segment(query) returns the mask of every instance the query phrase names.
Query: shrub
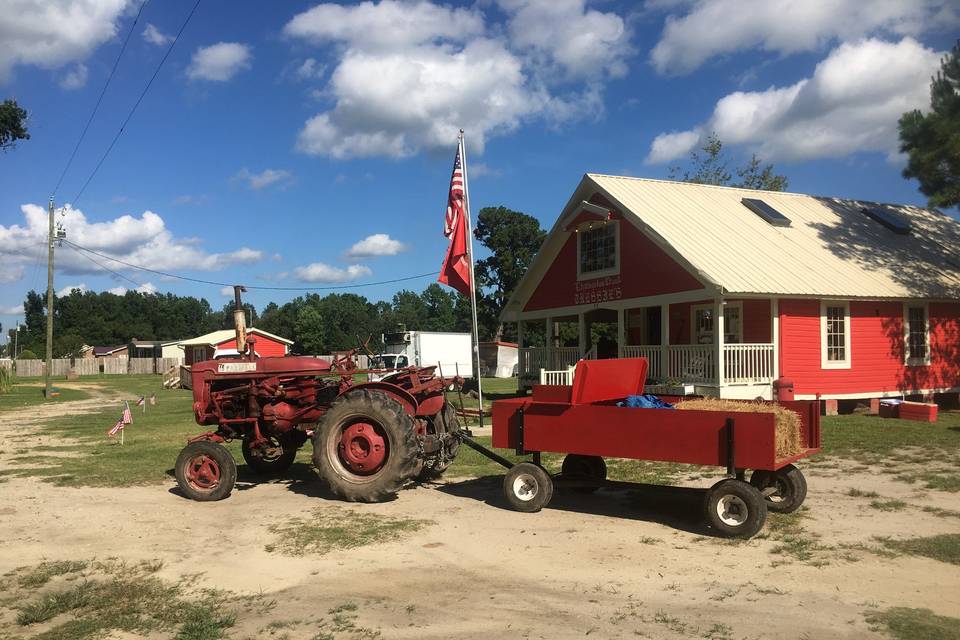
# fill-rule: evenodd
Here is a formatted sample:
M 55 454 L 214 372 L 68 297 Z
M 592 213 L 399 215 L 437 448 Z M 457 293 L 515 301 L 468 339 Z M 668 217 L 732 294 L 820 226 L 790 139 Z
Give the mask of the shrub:
M 12 385 L 11 376 L 9 371 L 4 368 L 0 368 L 0 393 L 4 393 L 9 391 Z
M 38 359 L 38 356 L 34 352 L 29 349 L 25 349 L 18 355 L 17 359 L 23 360 L 27 360 Z

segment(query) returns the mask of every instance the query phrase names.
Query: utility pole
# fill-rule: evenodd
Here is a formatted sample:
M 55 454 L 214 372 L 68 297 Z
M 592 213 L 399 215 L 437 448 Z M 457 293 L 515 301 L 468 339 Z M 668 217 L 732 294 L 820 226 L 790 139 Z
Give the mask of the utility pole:
M 46 339 L 45 366 L 44 378 L 45 382 L 45 399 L 51 399 L 51 386 L 50 379 L 52 366 L 53 342 L 54 281 L 54 201 L 51 195 L 48 206 L 48 267 L 47 290 L 47 316 Z

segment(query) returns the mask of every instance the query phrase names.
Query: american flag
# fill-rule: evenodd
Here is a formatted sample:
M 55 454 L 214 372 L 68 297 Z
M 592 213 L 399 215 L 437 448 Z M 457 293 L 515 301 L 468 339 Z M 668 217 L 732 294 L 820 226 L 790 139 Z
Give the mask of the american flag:
M 467 217 L 468 213 L 465 207 L 465 189 L 464 168 L 462 162 L 462 145 L 458 145 L 448 196 L 448 202 L 444 222 L 444 235 L 451 240 L 437 281 L 452 287 L 465 295 L 471 295 L 472 283 L 468 244 Z
M 123 430 L 125 425 L 123 416 L 117 422 L 107 433 L 107 435 L 113 437 L 119 432 Z
M 146 397 L 142 396 L 137 400 L 136 405 L 137 406 L 141 406 L 145 404 L 145 398 Z
M 132 414 L 129 407 L 128 403 L 125 403 L 125 407 L 123 411 L 122 420 L 124 424 L 132 424 L 133 420 L 132 419 Z
M 458 145 L 451 181 L 444 225 L 444 233 L 445 237 L 450 238 L 454 232 L 458 222 L 464 214 L 464 184 L 460 150 Z

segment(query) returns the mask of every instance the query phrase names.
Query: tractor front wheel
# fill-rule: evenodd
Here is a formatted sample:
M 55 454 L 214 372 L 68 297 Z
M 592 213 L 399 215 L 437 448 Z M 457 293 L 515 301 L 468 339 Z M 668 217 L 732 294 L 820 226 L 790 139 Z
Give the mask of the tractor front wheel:
M 215 442 L 207 441 L 196 441 L 187 445 L 178 456 L 175 467 L 175 475 L 179 487 L 186 497 L 198 501 L 216 501 L 226 498 L 231 492 L 235 484 L 237 475 L 237 467 L 232 455 L 225 447 Z
M 336 495 L 348 501 L 377 502 L 389 499 L 417 473 L 418 449 L 413 421 L 404 411 L 401 405 L 383 392 L 358 390 L 345 394 L 332 403 L 315 432 L 313 440 L 313 461 L 320 475 Z
M 278 437 L 270 437 L 267 444 L 254 451 L 250 446 L 249 440 L 245 438 L 242 442 L 241 449 L 242 455 L 249 469 L 255 473 L 264 475 L 281 473 L 287 470 L 294 461 L 299 447 L 291 436 L 285 435 Z

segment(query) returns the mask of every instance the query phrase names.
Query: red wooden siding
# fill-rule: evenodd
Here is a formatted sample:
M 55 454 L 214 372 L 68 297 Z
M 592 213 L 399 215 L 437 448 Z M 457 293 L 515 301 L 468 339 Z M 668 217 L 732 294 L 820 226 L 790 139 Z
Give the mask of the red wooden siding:
M 620 246 L 620 276 L 580 281 L 581 289 L 597 284 L 597 290 L 606 292 L 614 300 L 642 297 L 691 290 L 702 289 L 701 283 L 627 220 L 619 220 Z M 577 289 L 577 234 L 571 232 L 569 237 L 526 304 L 524 311 L 531 311 L 574 306 Z
M 960 303 L 929 304 L 931 361 L 930 366 L 908 367 L 904 365 L 903 324 L 903 304 L 899 302 L 852 301 L 850 305 L 851 365 L 850 369 L 822 369 L 821 364 L 820 305 L 818 300 L 780 299 L 781 375 L 793 380 L 797 394 L 849 394 L 904 391 L 960 386 L 960 329 L 958 323 Z
M 772 343 L 771 309 L 769 300 L 759 299 L 731 299 L 727 302 L 741 304 L 742 339 L 743 343 Z M 670 344 L 691 344 L 691 307 L 697 305 L 712 304 L 713 300 L 703 300 L 692 302 L 670 304 Z
M 248 334 L 256 340 L 255 347 L 255 351 L 260 357 L 277 356 L 282 356 L 286 355 L 286 348 L 284 344 L 267 337 L 256 334 Z M 232 338 L 218 344 L 216 348 L 223 349 L 236 349 L 236 339 Z

